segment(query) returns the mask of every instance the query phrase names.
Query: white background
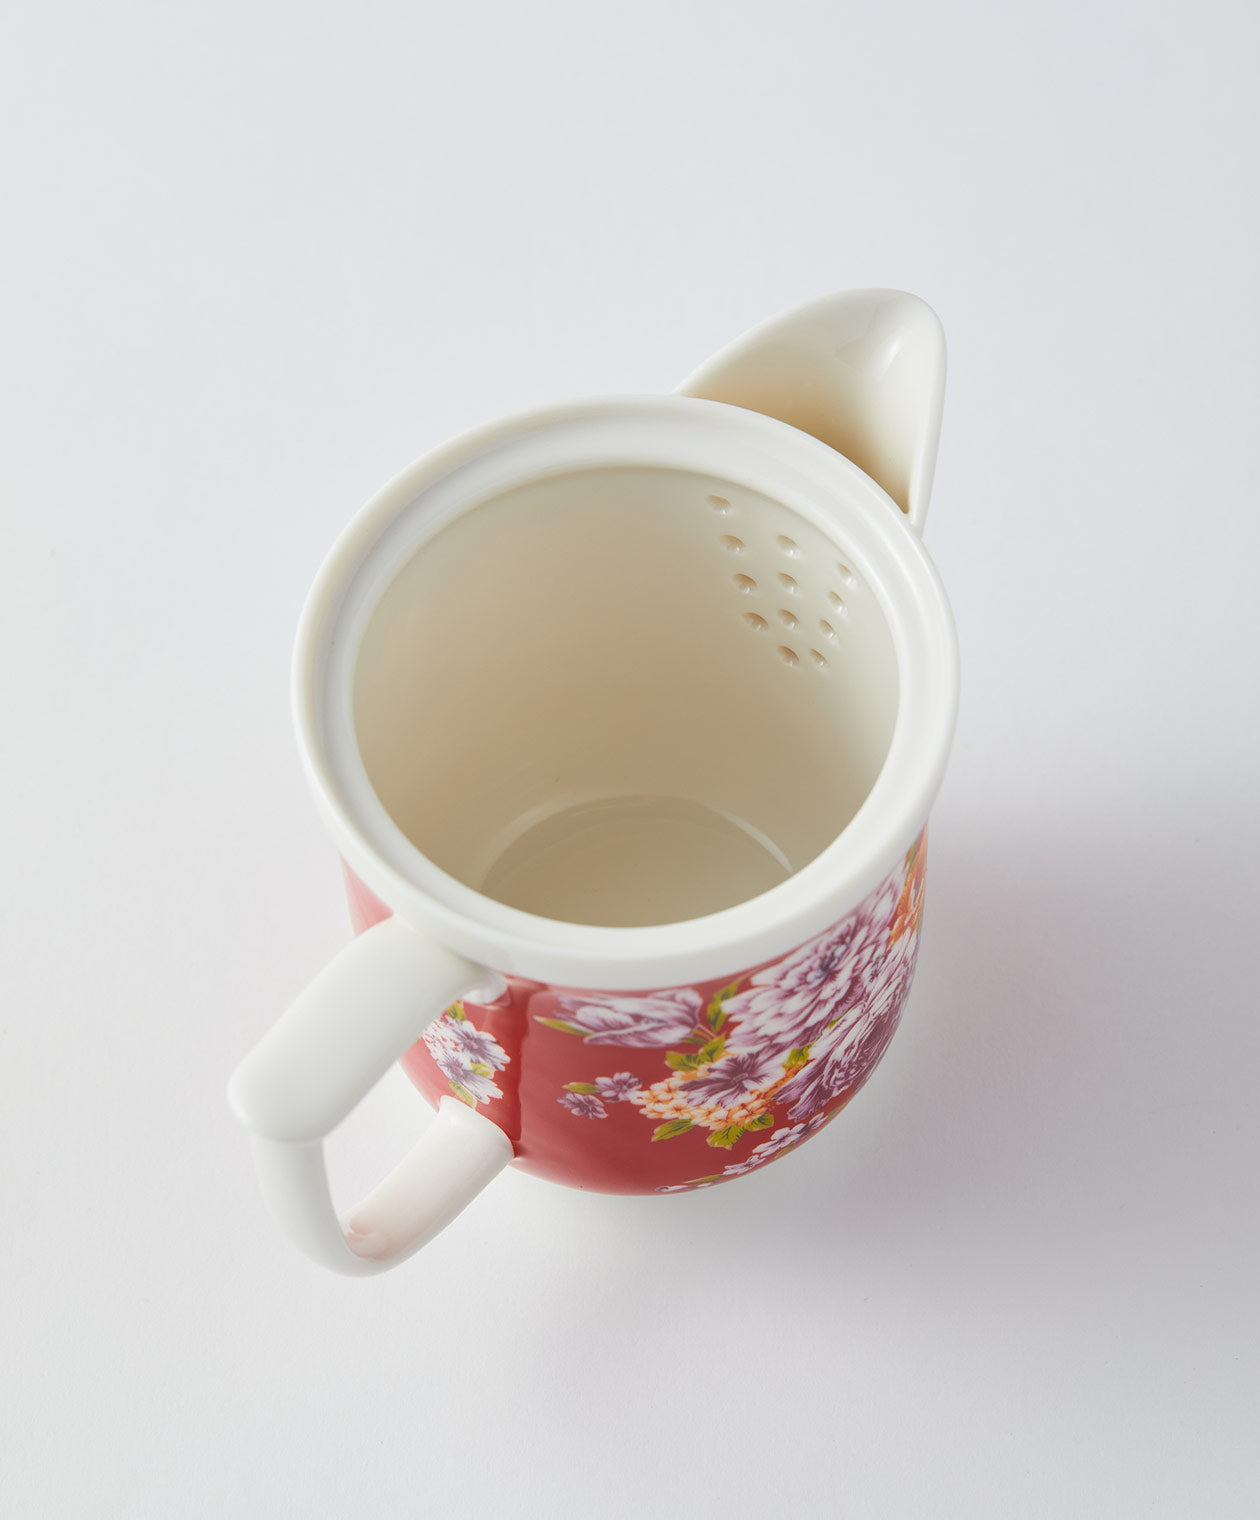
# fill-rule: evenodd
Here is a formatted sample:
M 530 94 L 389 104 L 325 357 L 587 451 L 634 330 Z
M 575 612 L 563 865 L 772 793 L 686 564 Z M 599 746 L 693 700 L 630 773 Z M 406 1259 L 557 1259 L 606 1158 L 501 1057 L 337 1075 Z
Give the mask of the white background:
M 3 994 L 0 1000 L 0 1508 L 8 1516 L 1203 1516 L 1258 1513 L 1257 942 L 1260 746 L 1257 737 L 1257 20 L 1243 3 L 823 4 L 823 0 L 452 5 L 20 0 L 0 20 L 3 192 Z M 290 642 L 306 586 L 348 515 L 392 473 L 462 428 L 565 395 L 666 389 L 749 324 L 830 288 L 910 288 L 938 309 L 951 342 L 950 386 L 928 539 L 958 610 L 966 681 L 957 748 L 934 819 L 931 897 L 920 973 L 904 1028 L 870 1086 L 828 1134 L 766 1172 L 690 1198 L 583 1197 L 509 1172 L 421 1257 L 383 1280 L 343 1281 L 305 1263 L 265 1218 L 222 1088 L 239 1056 L 348 933 L 333 855 L 301 783 L 286 707 Z M 423 1128 L 426 1112 L 400 1078 L 383 1087 L 340 1166 L 348 1184 Z

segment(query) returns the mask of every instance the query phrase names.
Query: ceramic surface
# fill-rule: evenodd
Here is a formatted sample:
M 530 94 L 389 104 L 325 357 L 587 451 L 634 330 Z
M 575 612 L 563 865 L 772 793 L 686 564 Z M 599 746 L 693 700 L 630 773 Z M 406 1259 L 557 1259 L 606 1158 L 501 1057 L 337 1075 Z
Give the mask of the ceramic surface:
M 510 1138 L 517 1168 L 573 1187 L 618 1193 L 674 1192 L 699 1188 L 745 1174 L 787 1154 L 841 1111 L 869 1078 L 899 1024 L 917 961 L 926 864 L 925 834 L 860 906 L 828 930 L 773 962 L 695 984 L 630 993 L 558 987 L 509 976 L 504 994 L 492 1003 L 455 1002 L 402 1057 L 403 1069 L 434 1106 L 447 1095 L 486 1115 Z M 359 933 L 390 916 L 387 907 L 347 871 L 352 917 Z
M 318 976 L 240 1066 L 228 1088 L 232 1109 L 250 1132 L 260 1185 L 274 1217 L 304 1253 L 336 1271 L 358 1275 L 386 1270 L 429 1241 L 508 1164 L 574 1187 L 625 1193 L 684 1191 L 739 1177 L 785 1155 L 831 1120 L 868 1078 L 897 1027 L 914 972 L 922 913 L 926 821 L 944 772 L 959 698 L 956 635 L 945 592 L 920 540 L 939 432 L 945 363 L 940 324 L 921 300 L 896 291 L 835 294 L 763 325 L 718 354 L 672 396 L 604 398 L 554 407 L 477 430 L 403 472 L 355 517 L 324 564 L 303 614 L 293 672 L 299 750 L 318 805 L 345 864 L 358 937 Z M 614 858 L 632 836 L 616 821 L 589 868 L 530 871 L 577 912 L 525 906 L 489 885 L 508 862 L 519 885 L 522 831 L 574 819 L 586 831 L 594 809 L 674 828 L 737 827 L 739 851 L 762 839 L 785 869 L 769 884 L 735 889 L 688 844 Z M 364 1201 L 341 1213 L 330 1198 L 322 1143 L 396 1060 L 439 1111 L 420 1142 Z M 684 909 L 654 914 L 661 879 Z M 580 917 L 597 903 L 625 918 Z

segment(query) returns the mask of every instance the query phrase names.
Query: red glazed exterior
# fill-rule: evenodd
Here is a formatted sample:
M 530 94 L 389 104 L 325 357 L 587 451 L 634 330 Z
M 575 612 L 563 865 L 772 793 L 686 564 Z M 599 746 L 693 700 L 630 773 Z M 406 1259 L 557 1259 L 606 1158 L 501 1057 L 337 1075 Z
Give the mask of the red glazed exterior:
M 581 1189 L 630 1194 L 690 1190 L 743 1174 L 795 1148 L 842 1109 L 867 1080 L 895 1032 L 913 978 L 922 915 L 926 845 L 925 834 L 862 904 L 828 931 L 772 962 L 689 987 L 612 994 L 510 979 L 507 993 L 492 1005 L 456 1004 L 402 1058 L 403 1070 L 431 1103 L 452 1094 L 494 1120 L 511 1139 L 519 1169 Z M 388 909 L 347 869 L 347 889 L 356 933 L 389 916 Z

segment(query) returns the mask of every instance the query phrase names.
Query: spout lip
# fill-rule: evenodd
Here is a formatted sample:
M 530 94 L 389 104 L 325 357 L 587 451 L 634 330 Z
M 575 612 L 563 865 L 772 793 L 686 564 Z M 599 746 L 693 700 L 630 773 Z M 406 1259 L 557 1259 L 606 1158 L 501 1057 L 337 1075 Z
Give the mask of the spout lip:
M 824 295 L 755 325 L 700 366 L 678 387 L 677 394 L 725 402 L 769 415 L 816 437 L 858 465 L 896 502 L 919 532 L 926 518 L 939 443 L 946 375 L 946 344 L 941 321 L 929 303 L 912 293 L 890 288 L 863 288 Z

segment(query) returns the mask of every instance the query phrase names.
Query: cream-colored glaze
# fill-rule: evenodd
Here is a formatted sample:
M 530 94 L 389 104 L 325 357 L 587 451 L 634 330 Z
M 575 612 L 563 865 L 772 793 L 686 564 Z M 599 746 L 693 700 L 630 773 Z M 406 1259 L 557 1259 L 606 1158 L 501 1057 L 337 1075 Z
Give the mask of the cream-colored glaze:
M 945 383 L 945 338 L 937 314 L 921 299 L 901 291 L 876 289 L 837 292 L 764 322 L 716 354 L 685 381 L 678 393 L 725 402 L 778 418 L 822 440 L 855 463 L 888 493 L 921 532 L 925 521 L 939 441 Z
M 398 827 L 425 856 L 458 880 L 516 908 L 578 923 L 632 927 L 700 917 L 756 896 L 815 858 L 842 831 L 868 793 L 888 750 L 897 708 L 898 676 L 890 632 L 876 600 L 820 530 L 762 494 L 687 472 L 629 466 L 567 473 L 510 489 L 456 518 L 410 559 L 381 598 L 360 647 L 353 700 L 358 743 L 371 784 Z
M 505 973 L 560 985 L 623 989 L 687 985 L 783 955 L 854 907 L 921 830 L 944 770 L 957 704 L 957 644 L 945 594 L 919 540 L 935 454 L 944 373 L 939 324 L 922 302 L 890 291 L 837 295 L 766 324 L 718 355 L 674 397 L 611 398 L 522 416 L 466 436 L 400 475 L 355 518 L 324 565 L 302 617 L 293 685 L 299 745 L 317 799 L 345 861 L 394 914 L 340 953 L 240 1066 L 229 1089 L 233 1110 L 250 1131 L 263 1197 L 298 1248 L 335 1271 L 361 1274 L 389 1269 L 441 1230 L 511 1158 L 511 1143 L 489 1118 L 448 1103 L 414 1153 L 357 1209 L 340 1218 L 329 1195 L 322 1140 L 452 999 L 496 997 Z M 649 856 L 669 881 L 652 886 Z

